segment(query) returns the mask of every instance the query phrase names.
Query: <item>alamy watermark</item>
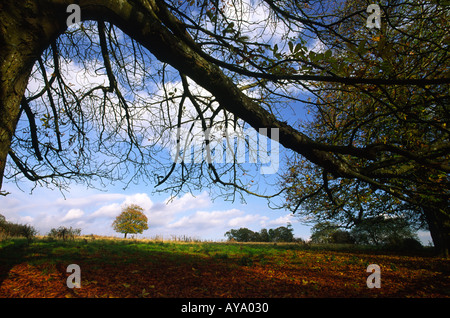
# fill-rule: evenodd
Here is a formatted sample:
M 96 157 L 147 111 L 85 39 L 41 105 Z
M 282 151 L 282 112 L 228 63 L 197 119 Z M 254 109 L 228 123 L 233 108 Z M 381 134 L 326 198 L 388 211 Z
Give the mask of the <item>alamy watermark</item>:
M 379 4 L 370 4 L 365 11 L 370 14 L 366 21 L 366 26 L 369 28 L 381 28 L 381 12 Z M 75 4 L 71 4 L 67 7 L 66 12 L 71 13 L 66 21 L 68 27 L 81 21 L 81 10 L 79 5 Z
M 368 288 L 381 288 L 381 273 L 380 266 L 376 264 L 370 264 L 367 268 L 366 272 L 370 273 L 372 274 L 368 276 L 366 283 Z
M 73 24 L 79 23 L 81 20 L 81 9 L 79 5 L 75 4 L 70 4 L 69 6 L 68 4 L 66 11 L 67 13 L 71 13 L 68 17 L 66 21 L 67 26 L 69 27 Z
M 202 134 L 193 135 L 190 131 L 183 131 L 179 129 L 177 135 L 176 146 L 171 149 L 170 153 L 174 162 L 195 163 L 205 162 L 210 163 L 258 163 L 262 164 L 260 170 L 261 174 L 273 174 L 277 172 L 279 167 L 279 132 L 278 128 L 271 128 L 271 146 L 269 151 L 267 145 L 268 140 L 267 136 L 268 128 L 260 128 L 258 135 L 254 129 L 239 130 L 231 131 L 226 130 L 223 134 L 219 131 L 209 128 Z M 381 13 L 380 6 L 376 4 L 370 4 L 367 8 L 367 13 L 372 13 L 367 17 L 366 26 L 369 28 L 381 28 Z M 66 21 L 68 27 L 81 21 L 81 9 L 79 5 L 75 4 L 70 4 L 65 11 L 70 14 Z M 262 166 L 265 164 L 270 164 L 267 166 Z
M 196 163 L 205 162 L 219 164 L 240 163 L 246 163 L 261 164 L 260 171 L 261 174 L 273 174 L 277 172 L 279 168 L 279 128 L 270 128 L 270 138 L 268 138 L 269 128 L 260 128 L 257 132 L 254 128 L 230 130 L 222 130 L 214 128 L 209 128 L 201 132 L 195 134 L 188 130 L 182 129 L 178 129 L 176 135 L 175 146 L 171 147 L 170 152 L 173 162 Z
M 379 265 L 375 264 L 369 264 L 366 270 L 367 273 L 371 273 L 367 278 L 366 283 L 368 288 L 372 289 L 373 288 L 381 288 L 381 270 Z M 66 271 L 72 274 L 67 278 L 66 283 L 67 287 L 72 289 L 75 288 L 81 288 L 81 269 L 79 265 L 75 264 L 71 264 L 67 267 Z
M 67 287 L 72 289 L 73 288 L 81 288 L 81 270 L 79 265 L 75 264 L 71 264 L 67 267 L 66 272 L 69 273 L 73 273 L 67 278 L 66 283 Z
M 367 8 L 366 13 L 371 13 L 368 17 L 366 21 L 366 27 L 371 28 L 376 28 L 380 29 L 381 27 L 381 13 L 380 6 L 376 4 L 370 4 Z

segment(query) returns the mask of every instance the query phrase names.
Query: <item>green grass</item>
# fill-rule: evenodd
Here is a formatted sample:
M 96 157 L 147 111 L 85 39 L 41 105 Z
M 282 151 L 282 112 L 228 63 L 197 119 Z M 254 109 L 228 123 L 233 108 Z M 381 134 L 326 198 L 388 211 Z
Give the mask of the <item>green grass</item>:
M 217 259 L 239 259 L 244 257 L 261 260 L 282 255 L 290 251 L 307 251 L 312 253 L 316 252 L 320 253 L 324 251 L 335 252 L 382 254 L 390 253 L 388 251 L 369 246 L 359 246 L 342 244 L 312 245 L 285 243 L 245 243 L 223 242 L 190 242 L 192 243 L 170 241 L 164 242 L 160 241 L 113 239 L 98 239 L 94 240 L 78 239 L 66 241 L 43 238 L 34 240 L 30 245 L 25 239 L 15 239 L 0 241 L 0 250 L 3 258 L 15 258 L 14 254 L 19 249 L 26 254 L 30 262 L 44 258 L 52 259 L 56 261 L 61 260 L 84 258 L 90 255 L 96 255 L 100 257 L 118 259 L 125 257 L 133 259 L 133 255 L 139 257 L 154 253 L 177 254 L 216 258 Z M 424 249 L 421 254 L 429 254 L 430 250 Z M 296 253 L 292 253 L 291 257 L 294 262 Z
M 202 287 L 221 295 L 266 295 L 290 296 L 292 292 L 310 293 L 321 297 L 321 287 L 329 295 L 342 297 L 353 296 L 372 295 L 364 288 L 366 269 L 369 264 L 379 264 L 382 268 L 386 295 L 447 295 L 444 286 L 450 264 L 438 258 L 398 256 L 390 252 L 384 255 L 380 249 L 354 246 L 334 245 L 326 246 L 282 243 L 187 242 L 111 239 L 86 240 L 82 238 L 70 241 L 52 240 L 41 238 L 28 244 L 26 240 L 16 239 L 0 242 L 0 287 L 9 286 L 8 295 L 14 295 L 26 279 L 19 280 L 17 287 L 13 285 L 18 273 L 33 273 L 34 278 L 55 279 L 65 274 L 65 268 L 70 264 L 78 264 L 83 270 L 82 281 L 84 297 L 102 297 L 107 294 L 135 296 L 141 292 L 152 297 L 164 297 L 168 295 L 206 295 Z M 342 289 L 341 282 L 350 286 L 348 290 Z M 52 286 L 46 290 L 51 293 L 57 286 Z M 32 291 L 41 297 L 39 290 Z M 351 288 L 359 284 L 362 288 Z M 117 286 L 117 280 L 123 282 Z M 423 285 L 415 286 L 423 281 Z
M 136 240 L 121 240 L 99 239 L 90 241 L 79 239 L 67 241 L 44 239 L 35 240 L 29 244 L 25 240 L 19 239 L 0 241 L 0 258 L 11 263 L 16 263 L 26 260 L 30 265 L 48 262 L 55 264 L 61 262 L 73 262 L 80 259 L 86 262 L 98 263 L 100 259 L 103 264 L 126 263 L 132 263 L 136 260 L 144 258 L 151 263 L 153 255 L 160 255 L 174 261 L 185 262 L 188 255 L 198 259 L 205 258 L 210 258 L 220 261 L 228 260 L 242 266 L 249 266 L 255 261 L 265 262 L 272 257 L 285 253 L 286 249 L 300 249 L 300 245 L 266 244 L 257 244 L 198 242 L 187 243 L 181 242 L 142 241 Z
M 114 264 L 115 262 L 128 263 L 144 258 L 152 262 L 152 255 L 160 255 L 172 260 L 183 262 L 186 255 L 198 258 L 210 258 L 222 261 L 227 260 L 243 266 L 251 266 L 255 261 L 265 265 L 276 258 L 278 262 L 288 259 L 292 262 L 302 262 L 294 251 L 307 251 L 312 254 L 321 254 L 325 251 L 331 252 L 368 253 L 372 254 L 383 253 L 379 249 L 372 247 L 360 247 L 352 245 L 311 245 L 287 243 L 245 243 L 223 242 L 188 242 L 135 240 L 115 239 L 98 239 L 94 240 L 78 239 L 66 241 L 43 238 L 34 240 L 29 245 L 25 239 L 13 239 L 0 242 L 0 256 L 3 262 L 17 262 L 24 259 L 30 264 L 38 264 L 47 261 L 54 263 L 81 260 L 87 262 L 98 263 L 100 258 L 104 264 Z M 359 263 L 358 257 L 354 256 L 346 261 L 349 265 Z M 331 254 L 326 256 L 328 261 L 333 261 L 335 256 Z

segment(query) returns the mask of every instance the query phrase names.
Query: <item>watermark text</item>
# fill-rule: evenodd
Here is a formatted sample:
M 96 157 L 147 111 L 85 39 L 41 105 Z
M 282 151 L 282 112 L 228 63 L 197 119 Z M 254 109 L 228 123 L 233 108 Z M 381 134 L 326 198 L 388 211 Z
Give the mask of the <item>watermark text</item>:
M 67 287 L 72 289 L 73 288 L 81 288 L 81 270 L 79 265 L 75 264 L 71 264 L 67 267 L 66 272 L 69 273 L 73 273 L 67 278 L 66 283 Z
M 380 266 L 376 264 L 370 264 L 367 268 L 367 272 L 372 274 L 370 275 L 369 275 L 366 282 L 368 288 L 381 288 L 381 273 Z
M 366 21 L 366 27 L 371 28 L 376 28 L 380 29 L 381 27 L 381 13 L 380 6 L 376 4 L 370 4 L 367 8 L 366 13 L 371 13 L 368 17 Z
M 220 164 L 239 163 L 261 163 L 260 174 L 273 174 L 277 172 L 279 167 L 279 128 L 270 128 L 270 139 L 269 137 L 269 128 L 260 128 L 258 132 L 254 128 L 221 131 L 213 128 L 209 128 L 204 131 L 196 134 L 186 130 L 178 129 L 177 134 L 176 145 L 171 148 L 170 154 L 174 162 L 195 163 L 199 163 L 203 162 Z
M 79 5 L 75 4 L 71 4 L 67 7 L 66 11 L 67 13 L 71 13 L 67 19 L 66 21 L 67 27 L 69 27 L 73 24 L 79 23 L 81 20 L 81 10 Z

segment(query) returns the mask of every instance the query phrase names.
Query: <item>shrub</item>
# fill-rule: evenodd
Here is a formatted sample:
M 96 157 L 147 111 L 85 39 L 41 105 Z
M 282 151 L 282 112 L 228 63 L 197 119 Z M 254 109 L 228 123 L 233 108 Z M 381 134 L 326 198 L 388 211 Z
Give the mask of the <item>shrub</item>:
M 36 235 L 37 233 L 37 231 L 33 226 L 29 225 L 20 225 L 20 234 L 26 238 L 28 242 L 31 242 Z
M 61 239 L 65 241 L 69 239 L 73 239 L 81 234 L 81 229 L 74 228 L 70 227 L 69 228 L 61 226 L 57 229 L 53 228 L 51 229 L 48 234 L 49 237 L 55 239 Z
M 340 244 L 354 244 L 355 242 L 354 238 L 351 236 L 349 232 L 343 230 L 337 229 L 331 236 L 331 243 Z
M 403 239 L 397 240 L 388 244 L 386 244 L 386 247 L 390 249 L 395 250 L 406 252 L 410 252 L 417 251 L 421 250 L 423 247 L 422 245 L 417 239 L 413 238 L 405 238 Z
M 2 215 L 0 215 L 0 239 L 5 239 L 15 237 L 25 237 L 29 243 L 34 238 L 38 231 L 32 226 L 27 224 L 18 224 L 6 221 L 6 218 Z
M 354 244 L 355 240 L 350 233 L 344 230 L 340 229 L 338 225 L 330 222 L 322 222 L 314 225 L 311 230 L 312 232 L 311 239 L 313 243 L 326 244 L 330 243 L 333 244 Z
M 224 260 L 228 259 L 228 254 L 226 253 L 215 253 L 213 257 L 216 259 L 220 260 Z

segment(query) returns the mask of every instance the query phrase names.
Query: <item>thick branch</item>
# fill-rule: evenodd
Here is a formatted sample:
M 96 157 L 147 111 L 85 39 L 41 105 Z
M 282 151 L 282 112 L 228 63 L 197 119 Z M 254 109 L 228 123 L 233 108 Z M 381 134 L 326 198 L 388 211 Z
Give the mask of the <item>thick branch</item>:
M 29 106 L 28 103 L 24 97 L 22 101 L 21 105 L 27 116 L 30 126 L 30 131 L 33 149 L 35 150 L 35 153 L 38 160 L 41 161 L 43 160 L 39 147 L 39 144 L 37 134 L 37 129 L 35 121 L 35 116 Z

